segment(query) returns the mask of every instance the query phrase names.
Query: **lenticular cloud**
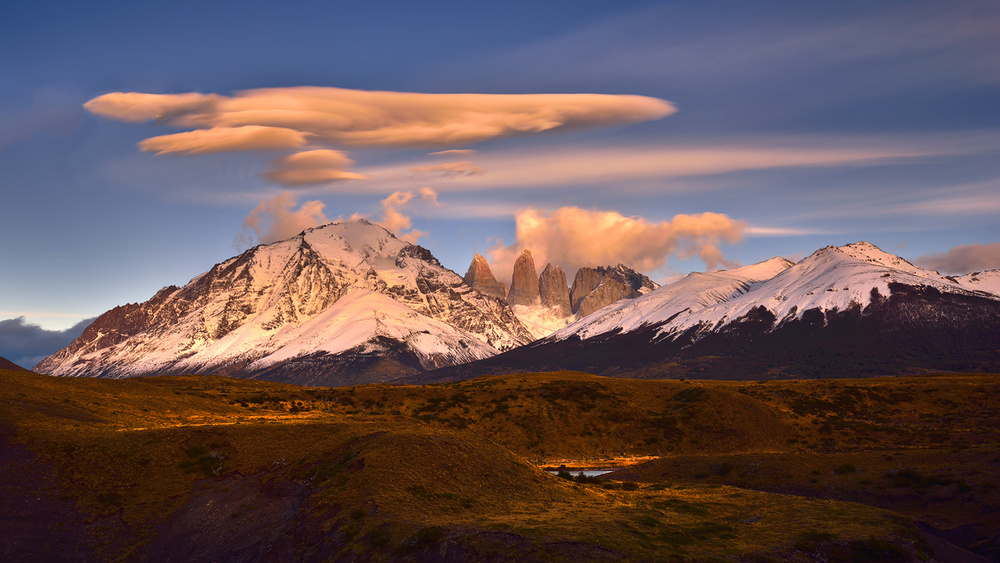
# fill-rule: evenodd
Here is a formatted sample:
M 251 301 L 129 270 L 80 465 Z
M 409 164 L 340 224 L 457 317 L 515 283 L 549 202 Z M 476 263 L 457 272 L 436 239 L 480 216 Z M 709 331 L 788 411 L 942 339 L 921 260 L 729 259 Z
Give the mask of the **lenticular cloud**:
M 231 96 L 192 93 L 176 94 L 152 94 L 129 92 L 115 92 L 96 97 L 85 104 L 86 110 L 103 117 L 130 122 L 155 121 L 174 126 L 199 130 L 233 129 L 248 126 L 297 131 L 312 141 L 340 146 L 412 147 L 462 145 L 500 137 L 574 127 L 600 127 L 658 119 L 674 113 L 675 109 L 669 102 L 651 97 L 591 94 L 434 94 L 380 91 L 366 91 L 324 87 L 292 87 L 246 90 Z M 165 135 L 153 144 L 158 152 L 169 152 L 174 135 Z

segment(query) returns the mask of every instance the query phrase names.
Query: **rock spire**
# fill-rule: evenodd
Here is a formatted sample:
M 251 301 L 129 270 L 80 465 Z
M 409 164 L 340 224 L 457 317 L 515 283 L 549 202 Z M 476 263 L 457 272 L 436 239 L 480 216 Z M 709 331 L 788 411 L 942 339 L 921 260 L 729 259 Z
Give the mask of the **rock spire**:
M 539 281 L 539 292 L 542 305 L 557 310 L 559 314 L 563 318 L 568 317 L 572 314 L 571 309 L 570 296 L 566 276 L 563 270 L 558 266 L 553 267 L 552 264 L 547 264 L 540 276 Z
M 506 298 L 506 289 L 503 284 L 497 281 L 486 260 L 482 255 L 476 253 L 464 278 L 465 283 L 474 289 L 485 295 L 498 298 L 502 300 Z
M 506 299 L 510 305 L 533 305 L 540 301 L 538 276 L 530 250 L 525 249 L 515 262 L 510 288 Z

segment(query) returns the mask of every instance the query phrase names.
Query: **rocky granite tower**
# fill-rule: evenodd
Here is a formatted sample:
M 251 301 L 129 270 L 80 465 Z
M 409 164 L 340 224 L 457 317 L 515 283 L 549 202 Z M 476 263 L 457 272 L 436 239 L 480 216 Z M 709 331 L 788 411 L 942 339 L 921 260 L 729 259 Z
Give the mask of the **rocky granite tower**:
M 515 262 L 510 289 L 506 299 L 510 305 L 534 305 L 540 301 L 538 276 L 530 250 L 525 249 Z
M 581 318 L 623 298 L 633 298 L 648 293 L 659 286 L 647 277 L 619 263 L 617 267 L 580 268 L 576 275 L 571 292 L 571 307 L 577 318 Z
M 485 295 L 498 298 L 502 300 L 506 298 L 506 289 L 503 284 L 497 281 L 486 260 L 482 255 L 476 254 L 470 265 L 468 270 L 464 277 L 465 283 L 474 289 Z
M 566 276 L 563 270 L 558 266 L 553 267 L 551 264 L 547 264 L 540 276 L 539 281 L 539 292 L 542 305 L 557 310 L 560 316 L 564 318 L 571 315 L 571 309 L 570 296 Z

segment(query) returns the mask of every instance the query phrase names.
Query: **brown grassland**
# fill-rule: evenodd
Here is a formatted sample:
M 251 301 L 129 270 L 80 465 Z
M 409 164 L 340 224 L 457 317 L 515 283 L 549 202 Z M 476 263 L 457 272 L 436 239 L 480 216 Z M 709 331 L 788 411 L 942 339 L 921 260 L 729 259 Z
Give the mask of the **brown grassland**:
M 1000 381 L 996 376 L 963 374 L 869 379 L 748 382 L 626 380 L 569 372 L 513 375 L 426 386 L 374 385 L 328 389 L 207 376 L 154 377 L 123 380 L 67 379 L 0 370 L 0 447 L 7 452 L 0 487 L 0 522 L 9 532 L 0 545 L 2 558 L 149 560 L 561 560 L 918 561 L 973 557 L 951 543 L 996 559 L 1000 513 Z M 600 480 L 567 480 L 542 470 L 556 465 L 621 468 Z

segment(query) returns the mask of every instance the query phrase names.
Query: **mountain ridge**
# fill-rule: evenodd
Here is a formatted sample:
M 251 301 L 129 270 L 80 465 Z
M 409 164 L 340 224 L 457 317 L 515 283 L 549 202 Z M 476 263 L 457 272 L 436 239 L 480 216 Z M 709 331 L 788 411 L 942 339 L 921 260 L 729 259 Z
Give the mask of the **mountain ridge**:
M 259 245 L 221 263 L 180 288 L 169 286 L 144 303 L 117 307 L 98 318 L 74 343 L 39 363 L 35 369 L 57 375 L 95 375 L 107 377 L 199 372 L 250 376 L 293 358 L 377 351 L 388 352 L 386 339 L 393 341 L 403 355 L 424 369 L 486 357 L 528 342 L 533 339 L 503 302 L 483 295 L 466 285 L 459 275 L 442 267 L 427 249 L 401 241 L 383 228 L 363 220 L 330 224 L 306 230 L 295 237 L 267 245 Z M 354 293 L 365 305 L 351 308 L 340 300 Z M 368 328 L 348 331 L 342 326 L 357 320 Z
M 459 379 L 475 373 L 503 374 L 521 371 L 569 369 L 622 377 L 744 379 L 902 374 L 931 370 L 1000 371 L 1000 295 L 967 288 L 955 280 L 921 268 L 865 242 L 822 248 L 795 264 L 779 258 L 730 271 L 695 273 L 638 298 L 614 303 L 532 344 L 488 359 L 431 373 L 425 381 Z

